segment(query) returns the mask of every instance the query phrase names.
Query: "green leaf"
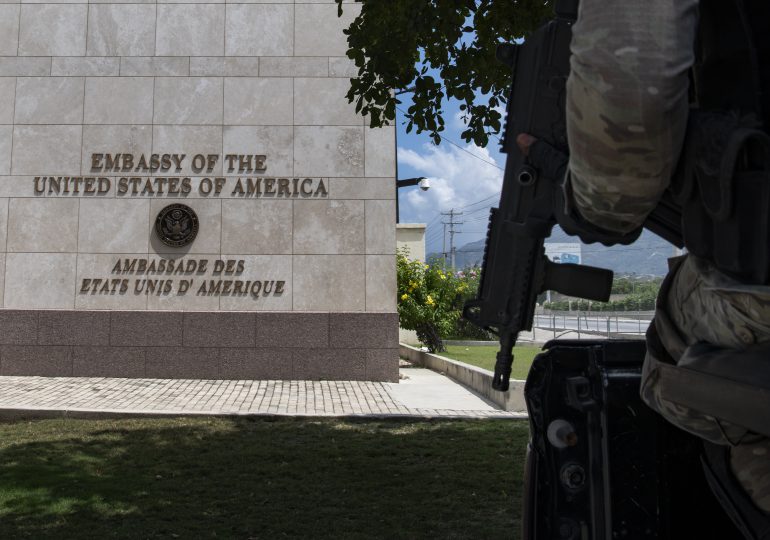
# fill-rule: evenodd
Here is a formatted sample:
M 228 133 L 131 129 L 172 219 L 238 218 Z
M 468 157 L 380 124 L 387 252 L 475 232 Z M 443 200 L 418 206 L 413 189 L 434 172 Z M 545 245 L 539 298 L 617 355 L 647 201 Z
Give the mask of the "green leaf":
M 441 143 L 437 132 L 443 129 L 442 109 L 445 97 L 461 101 L 460 109 L 468 112 L 468 128 L 461 134 L 464 140 L 483 146 L 488 143 L 487 131 L 499 130 L 499 113 L 493 109 L 506 101 L 510 79 L 509 69 L 495 60 L 495 49 L 498 42 L 510 42 L 515 38 L 525 36 L 551 13 L 551 2 L 540 0 L 475 0 L 369 0 L 360 3 L 361 11 L 346 30 L 348 46 L 347 56 L 353 60 L 358 69 L 358 76 L 352 79 L 348 99 L 356 102 L 356 111 L 384 125 L 395 118 L 394 101 L 390 93 L 392 89 L 415 88 L 411 94 L 403 94 L 411 100 L 407 130 L 428 131 L 436 144 Z M 342 12 L 342 0 L 336 0 L 339 16 Z M 432 70 L 440 74 L 441 80 L 437 80 Z M 474 24 L 467 24 L 471 16 Z

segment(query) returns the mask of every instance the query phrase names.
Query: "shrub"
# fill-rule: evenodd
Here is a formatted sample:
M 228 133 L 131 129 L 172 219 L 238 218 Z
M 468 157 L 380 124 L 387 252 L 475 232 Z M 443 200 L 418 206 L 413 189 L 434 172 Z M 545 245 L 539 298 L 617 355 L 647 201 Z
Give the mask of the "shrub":
M 440 352 L 445 350 L 443 340 L 447 336 L 451 335 L 461 314 L 463 294 L 467 291 L 469 285 L 459 278 L 440 261 L 434 261 L 430 264 L 408 260 L 406 251 L 398 251 L 397 261 L 398 311 L 401 328 L 415 331 L 419 340 L 432 352 Z
M 451 335 L 452 338 L 461 339 L 486 340 L 496 341 L 497 337 L 492 333 L 473 324 L 461 316 L 457 321 Z M 481 276 L 481 269 L 478 267 L 471 267 L 455 273 L 460 283 L 466 283 L 461 294 L 461 309 L 466 301 L 476 298 Z

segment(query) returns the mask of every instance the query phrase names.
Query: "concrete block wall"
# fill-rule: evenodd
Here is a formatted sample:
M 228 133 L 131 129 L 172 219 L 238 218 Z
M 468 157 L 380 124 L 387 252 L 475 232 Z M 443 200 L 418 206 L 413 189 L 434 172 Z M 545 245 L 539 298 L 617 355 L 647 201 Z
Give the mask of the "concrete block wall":
M 342 32 L 361 7 L 349 2 L 341 19 L 332 0 L 182 3 L 159 1 L 0 1 L 0 306 L 15 313 L 53 311 L 65 320 L 79 310 L 113 321 L 111 311 L 178 312 L 261 312 L 269 318 L 283 311 L 301 319 L 307 314 L 355 313 L 368 319 L 382 337 L 391 336 L 395 310 L 394 128 L 371 130 L 344 97 L 354 68 L 345 56 L 347 45 Z M 261 154 L 267 156 L 263 176 L 324 179 L 329 194 L 319 198 L 242 198 L 226 189 L 218 196 L 204 194 L 129 196 L 116 192 L 118 173 L 99 173 L 113 180 L 108 194 L 55 196 L 35 194 L 33 184 L 36 176 L 89 176 L 92 153 Z M 287 282 L 281 296 L 105 294 L 82 293 L 80 285 L 90 276 L 108 276 L 117 259 L 142 257 L 181 260 L 243 260 L 244 268 L 238 279 L 277 279 Z M 157 213 L 166 205 L 181 201 L 196 211 L 201 225 L 197 239 L 187 248 L 170 248 L 161 243 L 152 231 Z M 294 378 L 328 376 L 329 355 L 321 346 L 302 358 L 290 357 Z M 392 365 L 397 366 L 396 337 L 386 347 L 350 344 L 375 356 L 392 351 Z M 29 358 L 34 347 L 82 347 L 98 345 L 26 343 L 22 358 Z M 191 169 L 189 156 L 176 176 L 189 176 L 195 184 L 203 175 Z M 209 175 L 236 180 L 220 159 Z M 367 370 L 372 378 L 394 380 L 394 369 Z M 351 373 L 361 377 L 361 360 L 350 361 Z M 0 349 L 0 374 L 11 351 Z M 70 349 L 68 358 L 83 358 L 83 350 Z M 339 368 L 333 378 L 347 378 Z M 124 348 L 114 358 L 127 358 Z M 288 374 L 285 366 L 274 373 Z M 327 351 L 340 346 L 330 342 Z

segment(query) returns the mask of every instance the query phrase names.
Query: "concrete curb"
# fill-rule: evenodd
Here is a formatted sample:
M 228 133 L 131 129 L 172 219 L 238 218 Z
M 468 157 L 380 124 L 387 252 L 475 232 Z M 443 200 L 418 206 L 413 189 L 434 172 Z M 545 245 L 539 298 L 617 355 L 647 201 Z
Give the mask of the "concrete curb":
M 259 418 L 299 418 L 306 419 L 331 418 L 357 420 L 377 419 L 430 420 L 474 420 L 527 418 L 526 414 L 504 415 L 493 411 L 485 416 L 460 411 L 440 414 L 422 413 L 342 413 L 302 414 L 279 412 L 242 412 L 155 410 L 148 411 L 111 409 L 87 409 L 83 408 L 63 409 L 15 408 L 0 408 L 0 421 L 26 421 L 64 418 L 86 420 L 109 420 L 139 418 L 207 418 L 211 417 L 222 418 L 242 417 Z
M 492 388 L 493 375 L 491 371 L 480 368 L 437 355 L 425 352 L 408 345 L 400 344 L 400 356 L 415 364 L 439 372 L 452 379 L 470 388 L 506 411 L 526 412 L 526 405 L 524 399 L 524 380 L 511 380 L 509 390 L 505 393 Z
M 443 340 L 444 345 L 461 346 L 490 346 L 499 347 L 499 341 L 467 340 Z M 528 345 L 542 345 L 544 341 L 535 342 L 530 339 L 524 339 L 520 337 L 517 341 L 517 344 Z

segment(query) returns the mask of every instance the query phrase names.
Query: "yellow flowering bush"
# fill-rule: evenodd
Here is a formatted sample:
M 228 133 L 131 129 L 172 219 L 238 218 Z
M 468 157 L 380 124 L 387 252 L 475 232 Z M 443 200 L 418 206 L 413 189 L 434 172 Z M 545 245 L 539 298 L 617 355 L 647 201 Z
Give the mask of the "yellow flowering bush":
M 399 251 L 397 258 L 398 307 L 401 328 L 414 330 L 422 343 L 426 345 L 431 352 L 445 351 L 442 339 L 452 334 L 461 313 L 463 301 L 460 286 L 462 281 L 449 269 L 445 268 L 439 260 L 429 264 L 409 260 L 406 251 Z
M 478 267 L 471 267 L 457 272 L 455 275 L 459 284 L 457 290 L 462 297 L 464 302 L 476 297 L 478 291 L 481 274 L 481 269 Z M 496 341 L 496 336 L 474 325 L 465 319 L 461 317 L 457 320 L 455 327 L 449 336 L 453 339 L 480 340 L 491 340 Z

